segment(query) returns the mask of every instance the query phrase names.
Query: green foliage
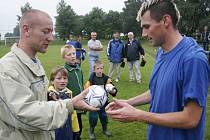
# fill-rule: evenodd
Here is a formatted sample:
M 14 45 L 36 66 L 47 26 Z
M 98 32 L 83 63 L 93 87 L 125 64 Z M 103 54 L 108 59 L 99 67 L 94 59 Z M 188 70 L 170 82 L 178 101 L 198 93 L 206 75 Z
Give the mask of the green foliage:
M 185 0 L 187 1 L 181 0 L 177 0 L 176 3 L 181 15 L 181 18 L 179 26 L 180 31 L 184 34 L 191 35 L 195 32 L 196 29 L 198 29 L 202 30 L 204 25 L 206 25 L 210 24 L 210 20 L 206 17 L 210 17 L 210 11 L 208 11 L 208 8 L 210 8 L 210 4 L 209 0 Z
M 31 7 L 29 2 L 26 2 L 24 6 L 21 6 L 21 15 L 17 15 L 18 20 L 17 18 L 18 22 L 17 24 L 13 30 L 13 36 L 20 36 L 19 27 L 19 22 L 21 18 L 21 17 L 25 11 L 26 12 L 28 10 L 32 9 L 32 7 Z
M 21 14 L 24 15 L 22 14 L 28 10 L 29 10 L 33 8 L 31 7 L 29 2 L 26 2 L 24 6 L 21 6 Z
M 119 12 L 110 10 L 106 15 L 104 23 L 105 28 L 106 26 L 104 34 L 107 35 L 112 35 L 114 31 L 117 31 L 122 32 L 122 20 Z
M 125 8 L 123 8 L 123 12 L 121 14 L 123 20 L 122 23 L 123 27 L 123 31 L 124 33 L 133 32 L 135 34 L 139 34 L 141 32 L 139 23 L 138 23 L 136 19 L 137 15 L 137 14 L 142 3 L 142 1 L 140 0 L 128 0 L 124 2 L 125 4 Z
M 125 8 L 123 8 L 123 12 L 120 13 L 116 11 L 110 11 L 107 13 L 103 12 L 102 9 L 97 8 L 97 7 L 92 9 L 92 11 L 88 14 L 85 15 L 84 20 L 84 30 L 87 31 L 88 34 L 93 31 L 95 31 L 99 34 L 99 38 L 106 38 L 111 35 L 112 35 L 114 31 L 118 31 L 121 32 L 126 33 L 130 31 L 134 32 L 134 34 L 139 34 L 140 30 L 140 27 L 137 21 L 136 20 L 137 13 L 142 2 L 140 1 L 142 0 L 129 0 L 125 1 Z
M 83 20 L 84 16 L 76 16 L 75 20 L 76 24 L 74 30 L 74 35 L 82 35 L 82 31 L 84 27 L 84 21 Z
M 88 35 L 93 31 L 97 32 L 99 38 L 106 38 L 111 35 L 115 30 L 125 33 L 132 31 L 136 35 L 141 33 L 141 29 L 139 24 L 136 20 L 137 13 L 141 5 L 142 0 L 126 0 L 124 3 L 126 7 L 121 10 L 124 10 L 120 13 L 116 11 L 110 11 L 107 13 L 103 12 L 103 10 L 97 7 L 94 7 L 91 12 L 83 16 L 78 16 L 71 7 L 71 6 L 66 3 L 65 0 L 60 0 L 57 6 L 57 12 L 58 16 L 56 16 L 56 26 L 55 30 L 58 37 L 62 38 L 64 40 L 68 37 L 70 33 L 77 35 L 82 34 L 82 30 L 88 33 Z M 210 4 L 209 0 L 176 0 L 177 5 L 180 11 L 182 17 L 179 26 L 181 33 L 186 34 L 192 35 L 196 29 L 202 30 L 204 25 L 210 25 Z M 7 36 L 19 36 L 19 22 L 13 30 L 13 34 L 8 33 Z M 21 8 L 21 12 L 22 14 L 27 10 L 32 8 L 28 2 L 23 6 Z M 19 21 L 21 16 L 17 15 Z
M 13 33 L 11 33 L 7 32 L 4 36 L 5 37 L 12 37 L 13 35 Z
M 127 0 L 123 3 L 125 3 L 125 8 L 123 8 L 123 12 L 120 13 L 116 11 L 109 11 L 109 13 L 105 13 L 102 9 L 96 7 L 92 9 L 92 11 L 84 16 L 78 16 L 71 7 L 71 6 L 66 3 L 65 0 L 61 0 L 57 6 L 57 10 L 58 16 L 56 16 L 56 28 L 55 30 L 59 37 L 64 39 L 68 38 L 69 34 L 72 33 L 77 34 L 75 35 L 81 34 L 82 30 L 86 31 L 89 35 L 93 31 L 97 32 L 100 38 L 105 38 L 110 35 L 116 30 L 121 32 L 126 33 L 130 31 L 134 32 L 134 34 L 139 34 L 141 31 L 139 24 L 136 20 L 137 13 L 143 0 Z M 209 0 L 177 0 L 176 2 L 179 9 L 182 17 L 179 26 L 180 31 L 184 34 L 192 35 L 196 29 L 202 30 L 204 25 L 210 24 L 209 17 L 210 19 L 210 5 Z M 19 36 L 19 22 L 13 30 L 13 35 L 8 33 L 7 36 Z M 21 7 L 21 12 L 22 14 L 29 9 L 31 9 L 30 3 L 27 2 L 24 6 Z M 19 21 L 21 16 L 17 15 Z
M 19 23 L 17 23 L 17 24 L 13 30 L 13 36 L 20 36 L 19 25 Z
M 57 12 L 58 16 L 54 17 L 56 18 L 55 30 L 58 34 L 59 37 L 65 40 L 71 33 L 75 31 L 74 28 L 75 28 L 77 23 L 76 18 L 76 14 L 73 10 L 70 5 L 66 5 L 68 4 L 64 1 L 66 0 L 61 0 L 57 6 Z
M 96 35 L 100 38 L 102 38 L 103 37 L 104 39 L 104 34 L 105 28 L 104 23 L 106 14 L 107 13 L 103 12 L 103 10 L 97 7 L 95 7 L 87 14 L 86 14 L 83 20 L 84 20 L 84 30 L 89 34 L 94 31 L 97 32 L 98 35 Z

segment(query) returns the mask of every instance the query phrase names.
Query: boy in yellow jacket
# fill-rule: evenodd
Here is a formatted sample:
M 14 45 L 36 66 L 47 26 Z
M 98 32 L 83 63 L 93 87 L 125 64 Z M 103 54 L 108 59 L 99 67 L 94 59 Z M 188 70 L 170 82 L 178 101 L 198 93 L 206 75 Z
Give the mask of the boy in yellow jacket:
M 67 88 L 66 88 L 68 80 L 68 73 L 64 67 L 57 67 L 53 69 L 50 76 L 51 85 L 48 89 L 48 100 L 55 100 L 53 101 L 60 100 L 70 98 L 72 98 L 72 91 Z M 62 128 L 59 128 L 55 130 L 56 140 L 78 140 L 79 134 L 79 126 L 76 111 L 72 111 L 74 112 L 71 114 L 69 114 L 69 116 L 66 122 Z

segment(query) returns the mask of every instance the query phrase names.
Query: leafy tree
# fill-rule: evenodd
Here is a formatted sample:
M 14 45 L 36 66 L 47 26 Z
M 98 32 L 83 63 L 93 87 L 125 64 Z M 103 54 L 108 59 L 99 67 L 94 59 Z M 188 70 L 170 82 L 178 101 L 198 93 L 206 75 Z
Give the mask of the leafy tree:
M 65 40 L 70 34 L 75 32 L 76 26 L 77 25 L 76 14 L 73 9 L 72 9 L 70 5 L 66 5 L 68 4 L 64 1 L 66 0 L 61 0 L 57 6 L 57 12 L 58 16 L 54 17 L 56 18 L 55 31 L 58 33 L 59 37 Z
M 84 27 L 84 20 L 83 22 L 84 16 L 76 16 L 75 21 L 76 23 L 74 31 L 75 35 L 81 35 L 82 33 L 82 31 Z
M 110 10 L 108 14 L 106 14 L 104 22 L 105 30 L 104 34 L 105 32 L 105 34 L 111 36 L 115 30 L 116 31 L 122 32 L 122 20 L 119 12 Z
M 11 33 L 7 32 L 4 36 L 5 37 L 12 37 L 13 35 L 13 33 Z
M 17 23 L 17 25 L 16 25 L 14 29 L 13 27 L 13 35 L 16 36 L 20 36 L 19 25 L 19 23 Z
M 105 29 L 104 23 L 106 15 L 106 14 L 107 13 L 103 12 L 103 10 L 97 7 L 94 7 L 90 13 L 85 15 L 84 20 L 84 30 L 89 34 L 93 31 L 97 32 L 99 38 L 104 38 L 105 36 L 105 31 L 104 33 Z
M 181 33 L 189 35 L 193 34 L 197 28 L 198 29 L 203 30 L 203 26 L 205 25 L 209 25 L 210 27 L 210 0 L 175 0 L 176 3 L 181 15 L 181 21 L 180 19 L 179 29 Z M 141 31 L 141 29 L 138 22 L 136 20 L 137 13 L 143 1 L 144 0 L 127 0 L 123 3 L 125 3 L 125 8 L 123 8 L 123 12 L 121 14 L 123 20 L 122 25 L 124 34 L 130 31 L 134 32 L 134 34 L 139 34 Z
M 123 32 L 126 33 L 130 32 L 130 31 L 134 33 L 135 35 L 139 35 L 141 31 L 139 23 L 136 20 L 137 14 L 142 3 L 142 0 L 128 0 L 124 2 L 125 6 L 125 8 L 123 8 L 123 12 L 121 14 L 123 20 L 122 23 Z
M 191 35 L 195 32 L 196 29 L 203 29 L 203 26 L 208 24 L 210 21 L 208 17 L 210 17 L 210 0 L 184 0 L 186 1 L 181 0 L 177 0 L 176 2 L 179 9 L 180 10 L 181 18 L 179 26 L 180 31 L 184 34 Z
M 17 18 L 18 22 L 14 29 L 13 30 L 13 35 L 15 36 L 19 36 L 20 35 L 19 28 L 19 22 L 21 18 L 21 17 L 25 11 L 26 12 L 28 10 L 32 9 L 32 7 L 31 7 L 29 2 L 27 2 L 27 4 L 26 2 L 24 6 L 21 6 L 21 15 L 17 15 L 18 20 Z

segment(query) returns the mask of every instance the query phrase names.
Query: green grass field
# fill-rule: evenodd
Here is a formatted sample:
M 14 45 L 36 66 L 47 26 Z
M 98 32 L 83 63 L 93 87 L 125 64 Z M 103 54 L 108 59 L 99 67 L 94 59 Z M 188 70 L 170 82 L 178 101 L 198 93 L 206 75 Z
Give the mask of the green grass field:
M 121 68 L 121 78 L 119 82 L 115 84 L 117 87 L 119 91 L 117 98 L 126 99 L 137 95 L 142 93 L 143 92 L 148 89 L 148 85 L 151 72 L 153 67 L 154 61 L 155 49 L 150 46 L 147 42 L 143 42 L 143 46 L 145 50 L 147 63 L 145 67 L 141 68 L 142 79 L 142 83 L 138 84 L 134 82 L 129 82 L 127 65 L 126 64 L 125 68 Z M 95 132 L 96 136 L 98 140 L 108 140 L 106 139 L 113 140 L 146 140 L 146 124 L 138 122 L 128 123 L 123 123 L 109 119 L 108 129 L 112 132 L 113 136 L 113 137 L 109 138 L 105 137 L 102 133 L 101 126 L 99 120 Z M 38 56 L 42 63 L 45 69 L 48 76 L 49 77 L 50 72 L 52 68 L 59 65 L 63 65 L 64 62 L 62 60 L 60 54 L 60 48 L 62 45 L 55 44 L 57 45 L 50 45 L 49 48 L 48 52 L 45 54 L 39 54 Z M 208 96 L 207 101 L 207 114 L 206 119 L 207 117 L 206 128 L 206 135 L 205 139 L 210 140 L 210 100 Z M 82 139 L 88 139 L 88 126 L 89 128 L 88 119 L 88 115 L 86 114 L 84 115 L 83 116 L 83 130 Z M 104 46 L 104 50 L 101 54 L 101 59 L 105 65 L 105 71 L 106 75 L 108 71 L 108 63 L 105 52 L 108 41 L 103 41 L 102 43 Z M 85 79 L 86 80 L 88 79 L 89 67 L 88 60 L 87 57 L 83 63 L 82 62 L 82 67 Z M 10 48 L 0 45 L 0 58 L 7 52 L 11 49 Z M 148 110 L 149 106 L 150 105 L 145 105 L 138 108 L 145 110 Z M 83 47 L 87 49 L 87 41 L 83 41 Z

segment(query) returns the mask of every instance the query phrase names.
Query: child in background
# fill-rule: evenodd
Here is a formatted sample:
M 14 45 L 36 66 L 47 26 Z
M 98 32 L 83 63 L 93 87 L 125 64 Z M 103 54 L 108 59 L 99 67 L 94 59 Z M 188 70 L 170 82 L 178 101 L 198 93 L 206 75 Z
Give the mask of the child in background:
M 90 124 L 89 132 L 89 136 L 91 140 L 95 140 L 96 138 L 94 133 L 94 129 L 97 124 L 98 118 L 98 116 L 102 125 L 103 133 L 103 134 L 109 137 L 111 136 L 111 134 L 107 129 L 108 118 L 106 113 L 105 111 L 105 107 L 108 103 L 108 99 L 107 102 L 103 107 L 101 107 L 99 111 L 95 112 L 89 112 L 89 126 Z M 94 71 L 90 76 L 89 80 L 86 82 L 85 87 L 86 88 L 92 85 L 99 85 L 104 86 L 105 84 L 112 83 L 112 79 L 103 73 L 104 66 L 101 61 L 96 61 L 94 65 Z M 115 94 L 111 95 L 114 96 L 115 96 Z
M 73 97 L 79 94 L 84 90 L 83 85 L 83 73 L 80 67 L 77 63 L 76 58 L 76 49 L 71 45 L 66 45 L 61 48 L 61 55 L 65 62 L 64 66 L 66 69 L 68 73 L 68 81 L 67 88 L 71 89 L 73 93 Z M 84 111 L 80 110 L 76 110 L 79 124 L 80 131 L 80 135 L 81 137 L 82 129 L 82 120 L 81 115 L 84 114 Z
M 57 67 L 53 69 L 51 73 L 50 78 L 51 85 L 48 90 L 48 100 L 53 100 L 53 101 L 66 99 L 71 98 L 72 98 L 72 91 L 67 88 L 66 88 L 68 80 L 68 75 L 67 70 L 63 67 Z M 79 134 L 79 126 L 76 111 L 74 111 L 71 115 L 70 113 L 66 122 L 63 127 L 59 128 L 55 130 L 55 139 L 58 140 L 78 140 Z
M 66 41 L 66 42 L 67 45 L 71 45 L 75 47 L 76 51 L 76 59 L 78 64 L 81 65 L 81 62 L 84 61 L 86 53 L 85 49 L 83 48 L 82 47 L 82 43 L 81 42 L 82 38 L 79 34 L 77 37 L 77 39 L 75 39 L 75 36 L 71 35 L 69 35 L 69 40 Z

